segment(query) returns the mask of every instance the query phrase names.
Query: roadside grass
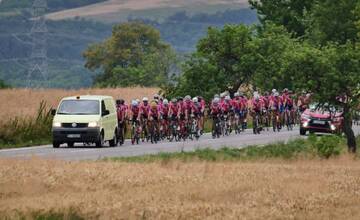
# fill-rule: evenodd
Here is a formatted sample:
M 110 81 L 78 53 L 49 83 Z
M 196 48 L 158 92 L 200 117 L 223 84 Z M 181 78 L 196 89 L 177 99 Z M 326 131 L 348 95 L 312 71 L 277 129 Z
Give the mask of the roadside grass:
M 45 211 L 36 211 L 29 214 L 24 214 L 20 212 L 9 217 L 12 219 L 25 219 L 44 220 L 62 220 L 66 219 L 71 220 L 82 220 L 86 218 L 81 217 L 81 216 L 77 210 L 73 208 L 68 209 L 70 210 L 58 211 L 53 210 Z
M 129 157 L 106 158 L 105 161 L 114 161 L 134 163 L 168 162 L 174 160 L 185 162 L 198 161 L 209 161 L 213 162 L 254 160 L 269 159 L 284 159 L 288 160 L 302 158 L 320 158 L 327 159 L 331 157 L 335 157 L 346 151 L 346 144 L 343 138 L 336 136 L 320 136 L 320 137 L 312 135 L 307 139 L 296 139 L 286 143 L 276 143 L 263 146 L 250 146 L 242 149 L 226 147 L 222 148 L 219 150 L 215 150 L 207 148 L 205 149 L 198 149 L 192 152 L 161 153 L 152 155 Z
M 47 106 L 46 102 L 42 101 L 38 109 L 36 117 L 30 117 L 24 118 L 16 117 L 7 121 L 2 123 L 0 127 L 0 149 L 7 148 L 25 147 L 37 145 L 47 144 L 51 143 L 51 128 L 53 116 L 51 114 L 51 110 Z

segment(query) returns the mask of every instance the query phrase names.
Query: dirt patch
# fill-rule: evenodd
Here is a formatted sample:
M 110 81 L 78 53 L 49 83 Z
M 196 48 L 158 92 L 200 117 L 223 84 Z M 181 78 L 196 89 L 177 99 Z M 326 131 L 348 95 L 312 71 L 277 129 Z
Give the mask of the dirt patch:
M 186 163 L 178 162 L 143 164 L 133 164 L 109 162 L 67 162 L 35 159 L 23 161 L 11 160 L 0 160 L 0 216 L 14 217 L 19 213 L 28 214 L 35 211 L 51 211 L 64 212 L 75 209 L 78 213 L 86 218 L 115 219 L 136 219 L 140 218 L 161 219 L 298 219 L 360 219 L 360 162 L 349 158 L 342 158 L 325 161 L 318 160 L 287 162 L 282 161 L 217 163 L 198 162 Z

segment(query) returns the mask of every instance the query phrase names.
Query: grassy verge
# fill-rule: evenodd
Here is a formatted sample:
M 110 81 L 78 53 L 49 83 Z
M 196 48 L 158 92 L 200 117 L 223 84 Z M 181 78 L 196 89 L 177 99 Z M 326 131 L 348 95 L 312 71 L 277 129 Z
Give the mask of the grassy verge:
M 225 147 L 219 150 L 208 149 L 199 149 L 192 152 L 165 153 L 161 153 L 154 155 L 139 156 L 135 157 L 113 158 L 104 159 L 108 161 L 133 162 L 138 163 L 161 162 L 166 162 L 172 160 L 177 160 L 185 162 L 192 161 L 236 161 L 247 160 L 270 159 L 282 159 L 311 158 L 319 157 L 325 159 L 336 156 L 346 152 L 346 144 L 343 138 L 335 136 L 323 136 L 319 137 L 315 136 L 311 136 L 307 139 L 298 139 L 285 143 L 278 143 L 266 145 L 261 147 L 257 146 L 252 146 L 241 149 Z
M 9 148 L 24 147 L 45 144 L 51 143 L 51 126 L 53 117 L 52 117 L 50 109 L 47 106 L 45 102 L 41 102 L 37 115 L 33 118 L 21 118 L 17 117 L 8 121 L 3 123 L 0 127 L 0 149 Z

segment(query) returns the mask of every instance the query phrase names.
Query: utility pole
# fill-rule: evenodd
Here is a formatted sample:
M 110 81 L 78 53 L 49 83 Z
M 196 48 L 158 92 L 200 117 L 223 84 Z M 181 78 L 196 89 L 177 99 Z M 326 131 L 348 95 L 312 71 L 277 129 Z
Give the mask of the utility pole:
M 42 87 L 49 87 L 48 82 L 48 69 L 47 46 L 47 34 L 48 32 L 46 23 L 45 16 L 47 9 L 47 0 L 34 0 L 32 7 L 32 21 L 33 23 L 30 34 L 32 42 L 32 49 L 30 59 L 30 64 L 27 77 L 27 88 Z

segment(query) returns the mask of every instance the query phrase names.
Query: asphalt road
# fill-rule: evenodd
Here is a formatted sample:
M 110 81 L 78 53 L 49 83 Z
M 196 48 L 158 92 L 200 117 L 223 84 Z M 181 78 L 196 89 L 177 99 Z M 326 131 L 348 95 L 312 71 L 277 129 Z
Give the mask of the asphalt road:
M 72 160 L 95 160 L 110 157 L 123 157 L 136 156 L 160 153 L 161 152 L 169 152 L 192 151 L 199 149 L 207 148 L 218 149 L 226 146 L 227 147 L 243 148 L 252 145 L 261 145 L 278 142 L 286 142 L 300 137 L 298 128 L 296 128 L 292 131 L 283 131 L 276 133 L 269 131 L 262 132 L 260 135 L 254 135 L 250 129 L 239 135 L 233 134 L 227 137 L 222 137 L 219 139 L 212 139 L 211 135 L 207 134 L 201 137 L 199 141 L 171 142 L 166 141 L 156 144 L 146 143 L 142 143 L 139 145 L 133 145 L 127 140 L 124 146 L 98 148 L 79 145 L 72 148 L 62 147 L 55 149 L 50 145 L 25 148 L 21 148 L 0 150 L 0 158 L 21 158 L 23 159 L 35 157 L 51 159 Z M 354 127 L 356 134 L 360 134 L 360 127 Z

